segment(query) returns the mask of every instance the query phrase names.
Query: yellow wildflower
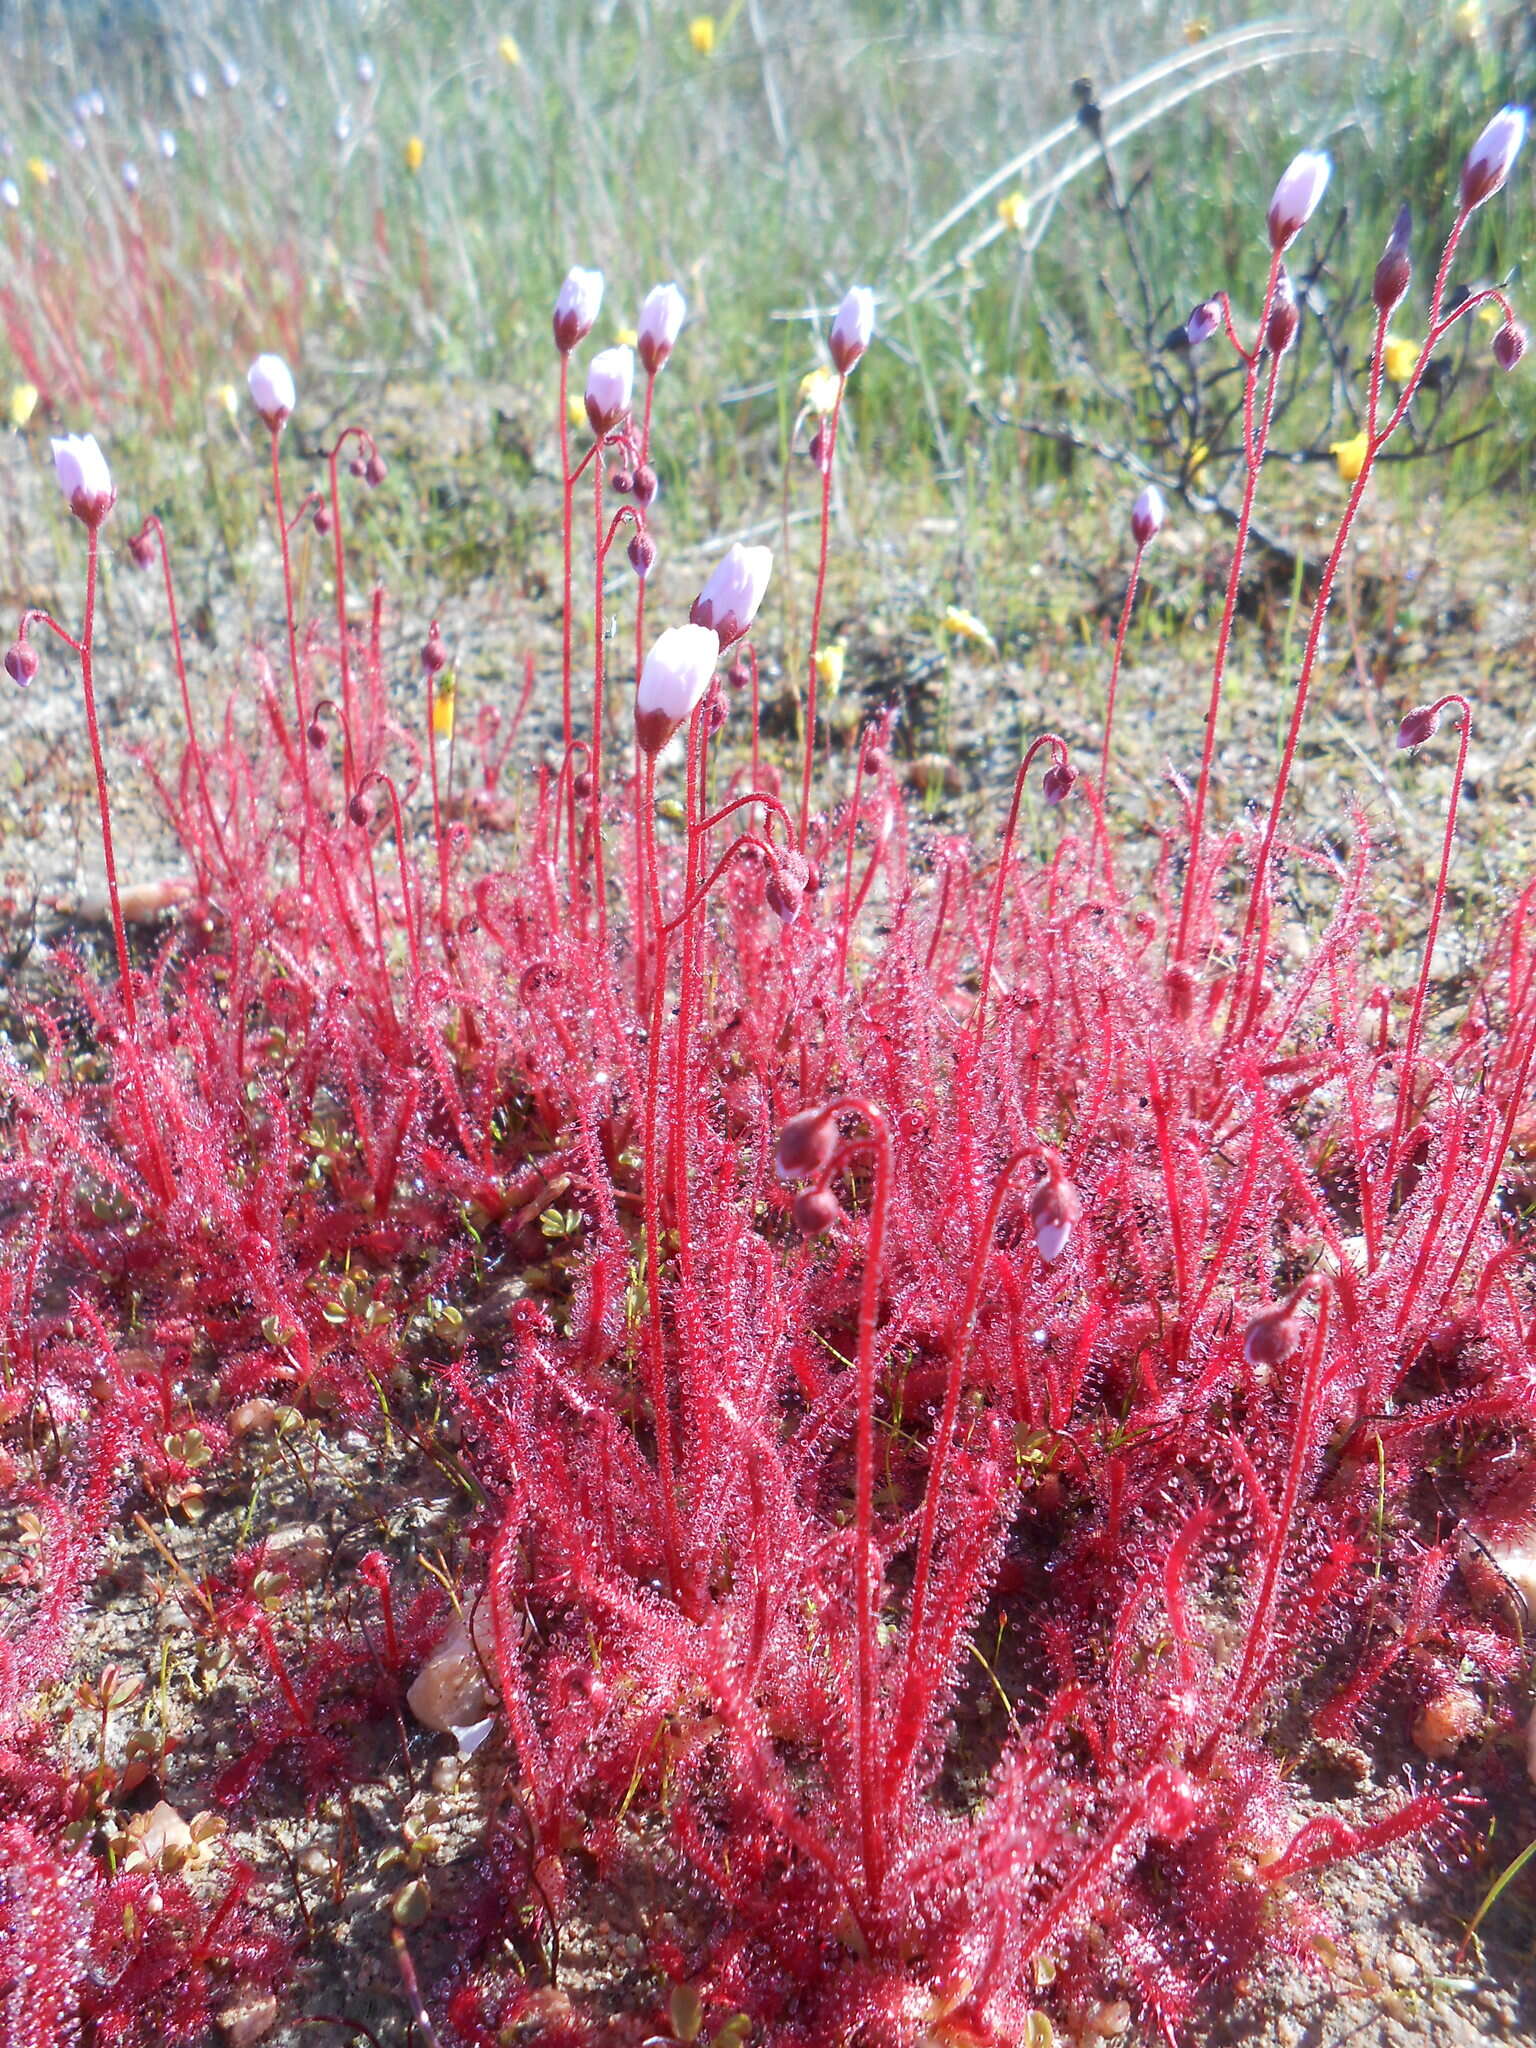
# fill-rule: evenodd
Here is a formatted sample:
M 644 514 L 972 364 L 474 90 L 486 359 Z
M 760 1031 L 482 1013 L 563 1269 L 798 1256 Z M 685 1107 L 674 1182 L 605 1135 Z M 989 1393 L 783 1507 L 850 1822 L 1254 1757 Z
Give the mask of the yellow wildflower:
M 209 395 L 210 401 L 221 409 L 232 419 L 237 417 L 239 410 L 239 396 L 235 386 L 226 382 L 214 388 Z
M 824 416 L 833 410 L 837 400 L 840 381 L 837 375 L 829 369 L 822 367 L 811 370 L 802 378 L 799 388 L 799 399 L 803 408 L 818 416 Z
M 1208 39 L 1211 33 L 1211 26 L 1209 21 L 1203 18 L 1195 18 L 1186 23 L 1183 34 L 1186 43 L 1192 46 L 1198 45 Z
M 1417 367 L 1421 352 L 1421 344 L 1390 335 L 1385 338 L 1383 353 L 1385 374 L 1393 382 L 1400 385 L 1408 383 Z
M 614 338 L 614 346 L 635 348 L 638 340 L 637 330 L 631 327 L 625 326 L 616 330 Z
M 1362 431 L 1349 439 L 1330 444 L 1329 451 L 1335 457 L 1340 478 L 1346 482 L 1353 482 L 1358 479 L 1364 467 L 1369 450 L 1369 441 L 1366 433 Z
M 29 177 L 41 187 L 49 186 L 55 174 L 53 166 L 45 159 L 39 156 L 31 156 L 26 161 L 25 168 Z
M 995 641 L 982 620 L 973 613 L 954 605 L 949 605 L 940 620 L 940 628 L 944 632 L 958 638 L 982 645 L 995 652 Z
M 498 41 L 498 53 L 503 63 L 510 68 L 520 65 L 522 60 L 520 48 L 515 38 L 510 34 L 504 34 Z
M 1029 215 L 1029 201 L 1023 190 L 1015 190 L 1002 198 L 997 205 L 997 216 L 1006 227 L 1017 232 L 1023 232 L 1027 224 Z
M 580 393 L 573 393 L 569 396 L 567 406 L 568 418 L 572 426 L 580 427 L 587 423 L 584 398 Z
M 432 727 L 434 735 L 439 739 L 448 740 L 452 738 L 454 727 L 456 684 L 451 671 L 446 671 L 435 680 L 432 697 Z
M 1188 461 L 1188 479 L 1191 485 L 1198 489 L 1202 487 L 1204 481 L 1205 467 L 1209 457 L 1209 446 L 1203 441 L 1197 441 L 1190 451 Z
M 18 430 L 25 427 L 31 418 L 39 401 L 39 390 L 29 382 L 21 382 L 14 386 L 10 394 L 8 405 L 8 414 L 11 425 Z
M 841 685 L 846 667 L 846 644 L 838 641 L 817 650 L 815 658 L 815 669 L 818 680 L 830 693 L 835 694 Z
M 716 41 L 716 21 L 714 15 L 702 14 L 691 18 L 688 27 L 689 41 L 695 53 L 703 57 L 708 57 L 713 53 Z
M 1477 310 L 1478 319 L 1485 324 L 1491 326 L 1501 325 L 1504 321 L 1505 316 L 1502 308 L 1496 300 L 1486 300 Z
M 411 135 L 406 142 L 403 151 L 404 164 L 408 172 L 414 175 L 420 171 L 424 162 L 426 152 L 424 140 L 418 135 Z

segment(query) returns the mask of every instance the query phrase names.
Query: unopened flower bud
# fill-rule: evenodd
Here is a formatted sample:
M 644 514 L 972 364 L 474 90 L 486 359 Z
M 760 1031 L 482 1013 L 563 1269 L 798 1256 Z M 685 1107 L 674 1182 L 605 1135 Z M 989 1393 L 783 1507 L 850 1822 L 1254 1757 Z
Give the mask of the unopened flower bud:
M 1063 1255 L 1073 1230 L 1083 1215 L 1081 1199 L 1070 1180 L 1058 1155 L 1049 1151 L 1041 1156 L 1046 1173 L 1032 1193 L 1026 1206 L 1040 1256 L 1048 1264 L 1052 1264 Z
M 553 331 L 556 345 L 562 354 L 569 354 L 590 332 L 598 316 L 603 297 L 603 274 L 599 271 L 573 267 L 568 273 L 559 290 L 553 317 Z
M 705 703 L 704 730 L 706 737 L 712 738 L 723 728 L 727 718 L 727 710 L 724 698 L 717 684 L 711 691 Z
M 310 722 L 307 728 L 307 736 L 310 746 L 318 750 L 324 748 L 326 744 L 326 734 L 324 726 L 319 718 L 315 717 Z
M 751 679 L 750 665 L 738 655 L 731 663 L 725 673 L 726 684 L 734 691 L 742 691 L 749 687 Z
M 1201 303 L 1194 308 L 1186 323 L 1185 334 L 1190 347 L 1198 347 L 1210 339 L 1222 326 L 1222 308 L 1219 299 L 1213 298 Z
M 1308 1278 L 1285 1301 L 1272 1304 L 1257 1314 L 1248 1325 L 1244 1340 L 1244 1356 L 1249 1365 L 1267 1368 L 1279 1366 L 1300 1348 L 1305 1340 L 1306 1332 L 1298 1313 L 1299 1304 L 1314 1284 Z
M 608 481 L 614 492 L 620 495 L 627 495 L 633 488 L 634 476 L 626 469 L 615 469 L 610 473 Z
M 4 666 L 7 673 L 18 686 L 25 687 L 35 678 L 39 667 L 39 657 L 34 647 L 26 639 L 19 639 L 7 649 L 4 658 Z
M 594 785 L 593 777 L 589 770 L 583 770 L 574 775 L 572 787 L 574 797 L 578 803 L 586 803 L 590 801 Z
M 353 478 L 360 480 L 365 477 L 367 469 L 366 459 L 360 454 L 351 459 L 348 465 L 349 473 Z
M 868 776 L 878 776 L 884 773 L 888 765 L 888 756 L 884 749 L 877 745 L 871 745 L 866 748 L 864 756 L 865 771 Z
M 1377 310 L 1383 317 L 1390 317 L 1405 296 L 1412 276 L 1411 249 L 1412 216 L 1409 206 L 1404 204 L 1400 209 L 1373 278 L 1372 297 Z
M 1424 706 L 1415 709 L 1406 714 L 1400 723 L 1397 738 L 1398 748 L 1405 750 L 1414 749 L 1426 743 L 1438 730 L 1441 718 L 1439 706 Z
M 793 923 L 799 915 L 810 880 L 810 865 L 802 856 L 792 850 L 776 854 L 774 867 L 765 884 L 765 901 L 784 926 Z
M 348 805 L 348 815 L 352 824 L 359 828 L 367 828 L 371 822 L 372 814 L 372 807 L 366 796 L 358 791 L 350 799 Z
M 1279 271 L 1265 331 L 1265 345 L 1273 356 L 1282 356 L 1294 341 L 1299 323 L 1299 311 L 1289 275 L 1282 264 Z
M 828 347 L 833 363 L 840 374 L 846 376 L 867 350 L 874 330 L 875 312 L 873 291 L 856 285 L 847 292 L 834 318 L 828 337 Z
M 1507 372 L 1513 370 L 1524 354 L 1527 342 L 1526 330 L 1517 323 L 1507 322 L 1493 335 L 1492 350 L 1495 360 L 1501 369 Z
M 72 512 L 89 528 L 98 528 L 115 502 L 115 491 L 107 464 L 94 435 L 54 438 L 51 443 L 57 478 Z
M 627 557 L 637 576 L 643 581 L 654 567 L 657 557 L 657 550 L 649 535 L 639 531 L 632 536 L 627 549 Z
M 432 620 L 428 635 L 421 649 L 420 658 L 423 670 L 429 676 L 434 677 L 441 673 L 448 663 L 448 653 L 441 638 L 438 621 Z
M 1325 153 L 1302 152 L 1291 163 L 1278 182 L 1267 216 L 1270 245 L 1275 254 L 1284 251 L 1296 237 L 1315 211 L 1329 179 L 1331 164 Z
M 686 301 L 675 282 L 653 287 L 644 300 L 638 320 L 636 348 L 640 360 L 649 375 L 655 375 L 665 364 L 677 340 L 686 312 Z
M 1522 106 L 1506 105 L 1490 120 L 1469 152 L 1462 169 L 1460 183 L 1460 200 L 1463 211 L 1469 212 L 1480 206 L 1502 188 L 1525 137 L 1528 120 L 1527 110 Z
M 799 1192 L 792 1202 L 792 1213 L 795 1224 L 804 1237 L 812 1238 L 825 1234 L 839 1219 L 841 1212 L 837 1199 L 829 1188 L 815 1188 Z
M 1053 762 L 1042 777 L 1042 790 L 1046 803 L 1056 807 L 1066 801 L 1077 779 L 1078 771 L 1066 762 Z
M 812 1179 L 819 1175 L 829 1163 L 835 1150 L 838 1134 L 833 1120 L 823 1109 L 807 1109 L 788 1119 L 781 1130 L 775 1153 L 775 1169 L 781 1180 Z
M 649 753 L 657 754 L 702 700 L 713 676 L 720 645 L 714 632 L 694 623 L 668 629 L 660 635 L 645 660 L 636 693 L 636 732 L 640 746 Z
M 659 489 L 659 481 L 655 469 L 648 463 L 640 463 L 633 473 L 631 487 L 636 503 L 643 508 L 649 508 L 656 500 Z
M 131 536 L 128 542 L 128 552 L 133 565 L 140 570 L 147 570 L 153 565 L 155 552 L 153 539 L 149 533 L 142 531 Z
M 1131 514 L 1131 530 L 1134 543 L 1138 549 L 1144 549 L 1161 530 L 1166 520 L 1166 506 L 1162 494 L 1155 485 L 1148 485 L 1134 502 Z
M 370 488 L 377 488 L 384 480 L 388 473 L 388 467 L 384 458 L 375 449 L 368 457 L 364 465 L 363 476 L 365 481 Z
M 585 410 L 592 431 L 600 440 L 613 431 L 630 410 L 633 385 L 634 353 L 626 346 L 601 350 L 593 358 L 589 367 L 585 395 Z
M 332 515 L 329 507 L 322 503 L 316 505 L 313 515 L 313 525 L 315 532 L 323 537 L 330 533 L 332 525 Z
M 296 408 L 296 389 L 292 375 L 284 359 L 268 352 L 257 357 L 248 370 L 248 386 L 258 414 L 270 430 L 280 430 Z
M 711 573 L 690 612 L 691 622 L 716 632 L 723 650 L 742 638 L 752 625 L 771 577 L 773 562 L 771 549 L 735 543 Z

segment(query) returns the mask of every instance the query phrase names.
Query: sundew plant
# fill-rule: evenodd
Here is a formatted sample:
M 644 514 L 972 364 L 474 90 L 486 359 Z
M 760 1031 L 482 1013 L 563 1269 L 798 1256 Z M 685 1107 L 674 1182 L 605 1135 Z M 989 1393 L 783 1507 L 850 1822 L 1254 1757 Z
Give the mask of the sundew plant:
M 77 666 L 111 902 L 111 956 L 68 944 L 9 991 L 0 1075 L 0 2010 L 14 2048 L 256 2041 L 300 2020 L 381 2039 L 312 1985 L 321 1901 L 257 1855 L 267 1825 L 430 1780 L 466 1797 L 468 1839 L 413 1829 L 380 1912 L 394 2033 L 430 2044 L 758 2041 L 780 2048 L 992 2048 L 1064 2038 L 1184 2040 L 1282 1956 L 1324 1967 L 1323 1873 L 1415 1836 L 1451 1856 L 1523 1726 L 1529 1616 L 1510 1569 L 1536 1524 L 1531 1278 L 1505 1170 L 1536 1060 L 1536 881 L 1516 896 L 1449 1020 L 1431 1000 L 1472 712 L 1460 694 L 1402 706 L 1401 747 L 1458 747 L 1422 948 L 1385 987 L 1372 967 L 1373 861 L 1363 810 L 1340 822 L 1342 859 L 1291 835 L 1287 806 L 1336 580 L 1359 508 L 1442 337 L 1490 308 L 1496 364 L 1513 371 L 1526 339 L 1502 290 L 1456 274 L 1465 225 L 1506 184 L 1527 120 L 1503 108 L 1466 156 L 1453 225 L 1422 280 L 1406 209 L 1374 271 L 1375 340 L 1360 461 L 1315 591 L 1276 757 L 1242 815 L 1224 815 L 1213 775 L 1249 525 L 1302 312 L 1286 268 L 1330 181 L 1326 156 L 1300 155 L 1274 189 L 1250 329 L 1221 292 L 1189 316 L 1188 345 L 1228 353 L 1241 383 L 1245 488 L 1208 675 L 1203 753 L 1152 856 L 1117 801 L 1114 698 L 1137 582 L 1153 575 L 1167 507 L 1143 492 L 1095 758 L 1044 731 L 1024 751 L 1000 834 L 977 844 L 930 825 L 894 770 L 887 714 L 836 753 L 817 705 L 836 467 L 879 307 L 856 285 L 831 319 L 809 450 L 821 517 L 798 744 L 765 734 L 754 623 L 775 569 L 769 548 L 732 546 L 683 618 L 647 615 L 647 583 L 667 536 L 652 454 L 688 309 L 676 284 L 649 293 L 627 343 L 580 358 L 604 298 L 598 272 L 572 268 L 552 312 L 561 512 L 559 676 L 530 659 L 520 701 L 458 711 L 451 618 L 420 621 L 418 674 L 389 674 L 380 591 L 360 628 L 348 608 L 348 498 L 386 473 L 364 425 L 336 435 L 316 490 L 297 489 L 284 456 L 300 394 L 282 356 L 250 365 L 283 575 L 285 630 L 218 718 L 193 713 L 171 547 L 88 432 L 54 441 L 57 474 L 87 552 L 83 618 L 25 609 L 4 665 L 18 687 L 55 661 Z M 98 711 L 100 551 L 116 544 L 163 586 L 186 731 L 155 783 L 196 885 L 155 944 L 129 930 Z M 167 1538 L 249 1477 L 263 1444 L 302 1473 L 349 1446 L 358 1505 L 312 1600 L 298 1558 L 247 1535 L 196 1572 Z M 129 1530 L 152 1542 L 198 1668 L 202 1747 L 167 1735 L 168 1669 L 78 1675 L 76 1645 Z M 451 1545 L 413 1541 L 409 1502 L 371 1503 L 406 1445 L 450 1487 Z M 1341 1809 L 1293 1769 L 1304 1744 L 1378 1755 L 1383 1790 Z M 629 1913 L 636 1933 L 610 1970 L 562 1973 L 562 1952 Z M 1388 391 L 1388 320 L 1423 299 L 1418 364 Z M 541 755 L 520 734 L 535 692 L 558 709 L 559 742 Z M 330 585 L 299 591 L 292 541 L 317 533 Z M 1303 869 L 1331 907 L 1307 924 L 1290 885 Z

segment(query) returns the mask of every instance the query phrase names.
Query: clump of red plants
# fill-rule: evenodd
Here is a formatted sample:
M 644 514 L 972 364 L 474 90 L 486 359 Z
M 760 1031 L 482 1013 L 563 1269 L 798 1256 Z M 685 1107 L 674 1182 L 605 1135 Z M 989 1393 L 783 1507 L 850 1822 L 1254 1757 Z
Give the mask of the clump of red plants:
M 1523 1534 L 1536 1510 L 1530 1287 L 1500 1183 L 1536 1054 L 1536 884 L 1524 890 L 1449 1026 L 1430 1014 L 1430 966 L 1454 855 L 1454 801 L 1421 956 L 1398 990 L 1370 978 L 1371 848 L 1357 818 L 1347 859 L 1287 838 L 1285 801 L 1335 575 L 1373 468 L 1445 330 L 1491 301 L 1506 367 L 1524 339 L 1497 290 L 1447 291 L 1462 228 L 1505 179 L 1524 117 L 1505 109 L 1468 156 L 1413 378 L 1386 408 L 1382 345 L 1412 279 L 1405 221 L 1378 266 L 1368 447 L 1317 592 L 1282 758 L 1258 826 L 1211 821 L 1212 773 L 1247 524 L 1298 314 L 1282 259 L 1323 193 L 1326 160 L 1301 158 L 1276 189 L 1262 315 L 1246 341 L 1223 295 L 1196 311 L 1190 333 L 1237 351 L 1250 479 L 1219 633 L 1201 768 L 1150 864 L 1114 804 L 1112 733 L 1091 775 L 1045 734 L 1024 755 L 1000 848 L 936 833 L 909 810 L 879 721 L 846 767 L 818 760 L 816 660 L 838 424 L 874 309 L 854 290 L 830 329 L 832 401 L 810 439 L 824 508 L 800 761 L 782 775 L 759 736 L 751 625 L 769 565 L 741 550 L 647 652 L 652 398 L 683 313 L 675 289 L 654 293 L 640 324 L 641 405 L 626 350 L 594 359 L 581 449 L 567 430 L 567 373 L 596 316 L 601 279 L 574 271 L 556 309 L 566 570 L 561 747 L 531 764 L 516 749 L 526 703 L 455 718 L 449 648 L 433 624 L 416 690 L 390 692 L 379 630 L 348 623 L 341 473 L 383 469 L 365 432 L 342 435 L 323 491 L 285 507 L 280 449 L 295 392 L 280 361 L 255 365 L 285 571 L 299 520 L 334 535 L 335 614 L 304 621 L 287 572 L 287 641 L 255 659 L 257 720 L 196 729 L 159 787 L 197 880 L 172 936 L 136 959 L 119 905 L 93 687 L 95 562 L 116 501 L 95 443 L 66 444 L 59 471 L 90 543 L 83 629 L 28 612 L 6 666 L 23 683 L 49 630 L 79 658 L 114 903 L 115 971 L 69 948 L 9 1004 L 0 1266 L 0 1468 L 11 1507 L 0 1679 L 0 2006 L 13 2044 L 196 2042 L 228 1991 L 286 1983 L 299 1937 L 264 1920 L 238 1857 L 196 1881 L 117 1870 L 107 1823 L 128 1776 L 81 1762 L 50 1716 L 118 1521 L 218 1475 L 255 1403 L 337 1430 L 437 1429 L 473 1485 L 459 1601 L 493 1726 L 470 1766 L 495 1793 L 440 1968 L 400 1932 L 400 2015 L 443 2043 L 639 2041 L 665 2028 L 782 2044 L 1000 2044 L 1095 2028 L 1182 2037 L 1274 1955 L 1315 1956 L 1319 1872 L 1413 1834 L 1447 1842 L 1475 1792 L 1454 1740 L 1516 1726 L 1525 1658 L 1519 1609 L 1479 1548 Z M 192 1622 L 246 1667 L 260 1696 L 236 1764 L 203 1790 L 238 1823 L 294 1798 L 314 1804 L 388 1748 L 441 1753 L 405 1696 L 454 1615 L 409 1553 L 368 1552 L 334 1632 L 299 1642 L 259 1546 L 188 1593 Z M 548 1995 L 561 1927 L 638 1897 L 645 1963 L 611 1994 Z M 634 569 L 635 742 L 613 752 L 604 572 L 621 537 Z M 1388 1787 L 1345 1815 L 1294 1767 L 1308 1747 L 1376 1741 Z M 588 497 L 596 574 L 590 718 L 574 672 L 576 526 Z M 1333 899 L 1296 959 L 1289 875 Z M 129 545 L 163 580 L 180 665 L 167 539 L 150 521 Z M 1448 706 L 1449 698 L 1405 718 L 1404 745 L 1428 743 Z M 1133 521 L 1138 570 L 1163 518 L 1152 493 Z

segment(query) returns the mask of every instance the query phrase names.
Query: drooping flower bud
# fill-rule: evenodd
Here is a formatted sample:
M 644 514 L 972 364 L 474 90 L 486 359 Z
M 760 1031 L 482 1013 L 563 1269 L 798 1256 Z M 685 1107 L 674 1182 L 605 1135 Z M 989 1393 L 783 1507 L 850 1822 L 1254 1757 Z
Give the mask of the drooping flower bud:
M 1330 176 L 1331 162 L 1325 153 L 1301 152 L 1290 164 L 1277 184 L 1267 216 L 1268 231 L 1271 248 L 1277 254 L 1289 247 L 1316 209 Z
M 56 437 L 51 443 L 57 478 L 72 512 L 90 528 L 99 527 L 116 500 L 109 467 L 93 435 Z
M 836 1223 L 841 1213 L 840 1206 L 831 1188 L 804 1189 L 795 1196 L 792 1205 L 792 1215 L 797 1228 L 806 1239 L 823 1235 Z
M 659 480 L 653 466 L 648 463 L 640 463 L 633 473 L 631 488 L 636 504 L 643 509 L 648 509 L 656 500 L 659 490 Z
M 33 681 L 39 669 L 39 657 L 34 647 L 26 639 L 19 639 L 7 649 L 4 658 L 4 666 L 7 673 L 18 686 L 25 687 Z
M 603 294 L 603 273 L 574 266 L 568 273 L 558 292 L 553 318 L 553 332 L 556 345 L 561 353 L 568 354 L 589 334 L 600 312 Z
M 1078 771 L 1066 762 L 1053 762 L 1042 777 L 1042 790 L 1046 802 L 1053 806 L 1058 806 L 1066 801 L 1078 777 Z
M 675 283 L 654 286 L 648 293 L 642 305 L 637 326 L 636 352 L 648 374 L 655 375 L 664 365 L 674 348 L 686 314 L 686 304 L 683 294 Z
M 1061 1159 L 1052 1151 L 1041 1154 L 1046 1173 L 1030 1195 L 1027 1208 L 1040 1256 L 1048 1264 L 1052 1264 L 1063 1255 L 1073 1230 L 1083 1215 L 1081 1199 L 1065 1172 Z
M 1400 209 L 1373 278 L 1372 296 L 1377 312 L 1389 318 L 1405 296 L 1412 276 L 1411 245 L 1412 215 L 1408 205 L 1404 204 Z
M 715 567 L 693 605 L 689 617 L 694 624 L 708 628 L 717 635 L 723 650 L 744 636 L 754 621 L 772 573 L 773 559 L 770 548 L 735 543 Z
M 282 428 L 296 407 L 296 388 L 291 372 L 283 359 L 275 354 L 266 353 L 257 357 L 248 370 L 248 387 L 258 414 L 270 430 L 276 431 Z
M 1397 736 L 1397 746 L 1404 750 L 1414 749 L 1426 743 L 1438 730 L 1441 720 L 1441 712 L 1438 706 L 1424 706 L 1415 709 L 1406 714 L 1400 723 Z
M 1526 349 L 1527 337 L 1525 329 L 1516 322 L 1507 322 L 1493 335 L 1492 350 L 1495 360 L 1503 371 L 1512 371 L 1521 359 Z
M 585 397 L 586 414 L 594 435 L 601 439 L 614 430 L 630 410 L 634 370 L 634 353 L 627 345 L 600 350 L 589 366 Z
M 834 1121 L 822 1108 L 803 1110 L 787 1120 L 781 1130 L 775 1153 L 775 1169 L 780 1180 L 813 1179 L 825 1170 L 835 1151 L 838 1135 Z
M 1528 111 L 1522 106 L 1506 105 L 1488 123 L 1469 152 L 1462 169 L 1460 181 L 1460 202 L 1463 210 L 1469 212 L 1480 206 L 1502 188 L 1525 137 L 1528 121 Z
M 710 691 L 704 703 L 704 734 L 712 740 L 723 728 L 727 719 L 727 709 L 723 694 L 717 681 Z
M 1185 333 L 1189 347 L 1197 347 L 1208 341 L 1223 325 L 1221 301 L 1215 297 L 1197 305 L 1186 322 Z
M 329 506 L 322 503 L 316 505 L 313 515 L 313 524 L 315 532 L 323 537 L 330 533 L 332 526 L 332 518 Z
M 873 334 L 875 318 L 874 294 L 868 287 L 854 286 L 846 293 L 833 320 L 828 339 L 829 353 L 838 372 L 846 377 L 866 351 Z
M 791 924 L 799 915 L 810 879 L 810 866 L 803 856 L 792 850 L 776 852 L 774 866 L 765 885 L 765 900 L 783 925 Z
M 423 670 L 430 677 L 435 677 L 445 669 L 448 663 L 448 654 L 440 634 L 439 622 L 434 619 L 431 623 L 427 638 L 422 647 L 420 657 Z
M 727 668 L 725 677 L 727 685 L 734 691 L 742 691 L 749 687 L 751 680 L 751 671 L 748 663 L 738 656 Z
M 627 557 L 638 578 L 643 582 L 654 567 L 657 556 L 656 546 L 647 533 L 637 532 L 630 540 L 627 550 Z
M 1160 490 L 1154 485 L 1149 485 L 1139 495 L 1133 504 L 1130 521 L 1133 540 L 1138 550 L 1144 549 L 1161 530 L 1166 520 L 1166 505 Z
M 1299 310 L 1289 275 L 1282 264 L 1277 277 L 1275 290 L 1265 330 L 1265 345 L 1274 356 L 1282 355 L 1294 341 L 1299 323 Z
M 364 480 L 370 488 L 377 488 L 384 480 L 388 473 L 388 467 L 384 458 L 375 449 L 366 460 L 363 473 Z
M 716 633 L 696 623 L 665 629 L 646 656 L 636 694 L 636 731 L 640 746 L 650 754 L 657 754 L 701 701 L 711 681 L 720 650 Z
M 365 793 L 358 791 L 351 796 L 347 806 L 349 819 L 354 826 L 360 829 L 365 829 L 370 826 L 373 816 L 373 808 L 371 800 Z
M 1269 1368 L 1281 1365 L 1301 1347 L 1306 1338 L 1306 1329 L 1298 1313 L 1300 1302 L 1312 1290 L 1313 1282 L 1309 1276 L 1285 1301 L 1271 1304 L 1250 1321 L 1244 1339 L 1244 1358 L 1250 1366 Z
M 133 565 L 140 570 L 147 570 L 153 565 L 155 552 L 152 536 L 147 532 L 141 531 L 131 536 L 128 542 L 128 552 Z

